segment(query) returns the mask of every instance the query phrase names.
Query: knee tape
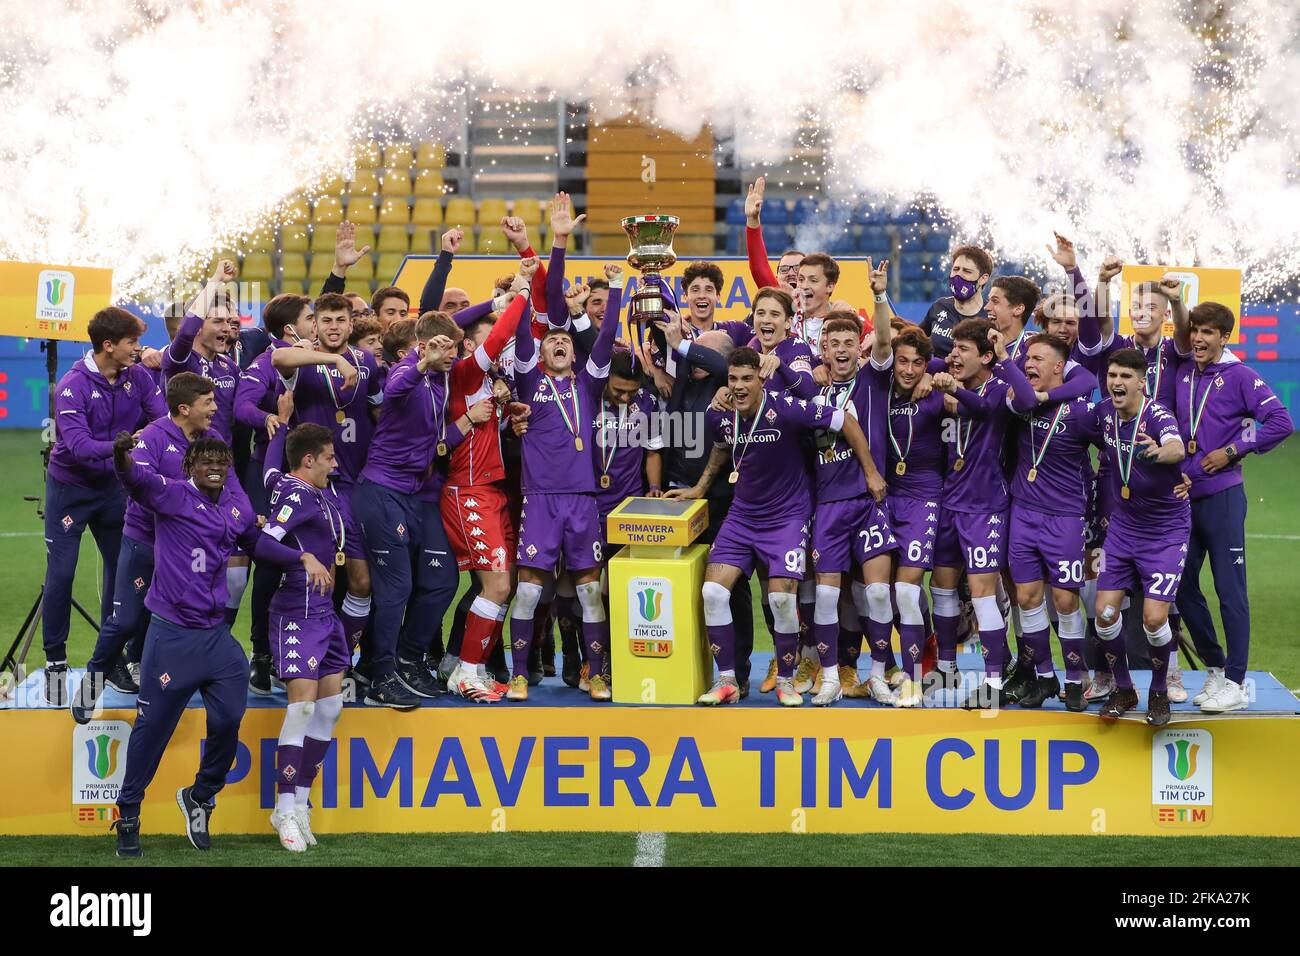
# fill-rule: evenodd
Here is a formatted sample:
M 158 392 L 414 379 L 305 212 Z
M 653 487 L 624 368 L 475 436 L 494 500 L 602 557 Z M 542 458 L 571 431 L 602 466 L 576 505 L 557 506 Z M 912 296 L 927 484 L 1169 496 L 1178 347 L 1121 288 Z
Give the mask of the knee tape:
M 839 587 L 817 584 L 816 589 L 816 600 L 814 618 L 814 623 L 823 625 L 838 624 L 839 620 L 839 610 L 838 610 L 840 591 Z
M 542 587 L 536 583 L 520 581 L 517 586 L 514 604 L 514 616 L 521 619 L 531 619 L 534 614 L 542 596 Z
M 899 581 L 895 583 L 895 592 L 899 609 L 900 623 L 910 625 L 924 625 L 920 607 L 921 590 L 918 585 Z
M 575 585 L 577 596 L 582 608 L 583 622 L 588 623 L 596 623 L 605 621 L 605 613 L 602 599 L 600 582 L 597 580 Z
M 1059 615 L 1059 630 L 1061 639 L 1084 639 L 1086 624 L 1083 610 L 1077 607 L 1075 611 Z
M 1172 641 L 1172 630 L 1167 619 L 1155 632 L 1144 628 L 1146 637 L 1149 644 L 1154 647 L 1162 647 L 1168 644 Z
M 866 585 L 865 590 L 865 598 L 868 609 L 868 615 L 869 619 L 878 623 L 891 623 L 893 618 L 892 605 L 890 599 L 890 590 L 887 584 L 877 582 Z
M 1119 636 L 1122 629 L 1122 615 L 1116 613 L 1113 623 L 1108 626 L 1103 624 L 1099 621 L 1096 626 L 1097 634 L 1102 640 L 1109 641 L 1113 640 Z M 1108 612 L 1114 609 L 1107 607 Z
M 1050 626 L 1045 600 L 1037 607 L 1026 610 L 1022 608 L 1020 612 L 1021 625 L 1026 633 L 1047 630 Z
M 956 617 L 960 615 L 961 608 L 957 598 L 957 593 L 955 589 L 938 588 L 931 586 L 933 614 L 938 617 Z
M 342 613 L 355 617 L 363 618 L 369 615 L 371 608 L 371 596 L 358 597 L 349 592 L 345 596 L 342 606 Z
M 720 626 L 731 624 L 733 620 L 730 608 L 730 594 L 724 586 L 716 582 L 705 582 L 702 589 L 705 621 L 708 626 Z
M 315 703 L 306 735 L 319 740 L 328 740 L 333 736 L 334 728 L 341 714 L 343 706 L 342 694 L 336 694 L 329 697 L 318 699 Z
M 315 702 L 307 701 L 288 703 L 279 738 L 279 743 L 283 745 L 300 746 L 304 740 L 311 718 Z
M 996 597 L 992 596 L 972 597 L 972 603 L 975 608 L 979 631 L 990 631 L 1002 629 L 1006 626 Z
M 796 598 L 794 594 L 777 592 L 773 592 L 768 594 L 768 602 L 773 614 L 774 631 L 785 634 L 797 634 L 799 629 Z

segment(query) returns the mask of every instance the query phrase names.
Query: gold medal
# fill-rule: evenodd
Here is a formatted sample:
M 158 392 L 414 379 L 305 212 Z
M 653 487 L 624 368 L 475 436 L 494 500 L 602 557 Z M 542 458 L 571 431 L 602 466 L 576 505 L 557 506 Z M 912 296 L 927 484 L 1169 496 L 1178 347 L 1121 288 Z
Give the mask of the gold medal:
M 583 451 L 584 447 L 583 442 L 581 437 L 575 436 L 575 441 L 574 441 L 576 450 L 580 452 Z
M 833 463 L 835 459 L 835 453 L 833 448 L 828 448 L 823 454 L 823 461 L 826 463 Z
M 1195 454 L 1197 448 L 1197 444 L 1195 439 L 1190 439 L 1187 445 L 1187 450 L 1189 454 Z
M 441 457 L 446 455 L 448 451 L 447 443 L 443 442 L 439 442 L 437 445 L 436 450 L 437 455 Z
M 340 567 L 344 565 L 346 561 L 346 557 L 343 551 L 341 550 L 336 552 L 335 560 L 335 564 Z
M 600 487 L 603 489 L 608 489 L 611 485 L 611 477 L 607 474 L 602 474 L 600 477 Z
M 896 464 L 895 471 L 896 475 L 901 476 L 905 475 L 906 471 L 906 465 L 904 461 L 900 461 Z
M 1121 489 L 1121 497 L 1127 501 L 1130 497 L 1130 489 L 1128 485 L 1123 485 Z
M 1027 476 L 1027 480 L 1031 483 L 1036 480 L 1037 472 L 1037 467 L 1031 467 L 1028 471 Z
M 346 414 L 344 410 L 340 409 L 336 411 L 336 420 L 339 424 L 343 424 L 346 419 Z
M 954 462 L 954 470 L 959 471 L 963 468 L 965 463 L 964 458 L 960 457 Z
M 733 470 L 730 474 L 728 481 L 732 484 L 736 484 L 739 480 L 740 474 L 738 470 Z

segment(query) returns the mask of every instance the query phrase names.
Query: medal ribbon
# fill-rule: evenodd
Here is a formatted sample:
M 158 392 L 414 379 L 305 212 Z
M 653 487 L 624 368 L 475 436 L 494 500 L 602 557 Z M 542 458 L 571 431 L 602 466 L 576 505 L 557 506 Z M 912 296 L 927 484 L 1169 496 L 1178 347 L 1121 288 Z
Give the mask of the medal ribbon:
M 444 391 L 440 415 L 429 378 L 426 375 L 425 382 L 426 388 L 429 392 L 431 401 L 431 416 L 434 426 L 434 430 L 437 434 L 439 443 L 445 443 L 446 427 L 446 414 L 448 399 L 447 390 Z
M 618 405 L 618 417 L 619 429 L 614 441 L 611 445 L 605 441 L 606 429 L 605 425 L 607 404 L 602 396 L 601 405 L 601 427 L 597 436 L 597 440 L 601 451 L 602 472 L 607 475 L 617 452 L 625 418 L 626 406 Z
M 1148 370 L 1147 381 L 1148 387 L 1148 395 L 1153 401 L 1158 399 L 1160 385 L 1164 369 L 1163 354 L 1163 343 L 1165 339 L 1163 335 L 1156 347 L 1156 358 L 1154 370 L 1154 384 L 1151 380 L 1153 371 L 1149 365 Z
M 753 422 L 750 427 L 745 448 L 742 452 L 739 460 L 736 459 L 736 444 L 732 448 L 733 472 L 738 472 L 752 440 L 753 435 L 760 420 L 766 404 L 767 392 L 764 390 L 760 404 L 755 413 Z M 733 410 L 733 438 L 739 439 L 739 410 Z
M 333 383 L 333 377 L 326 368 L 324 376 L 328 390 L 337 410 L 342 411 L 345 405 L 350 404 L 352 399 L 340 403 L 339 394 Z M 358 374 L 358 380 L 357 385 L 354 389 L 353 398 L 355 398 L 356 390 L 360 385 L 360 378 Z M 355 363 L 359 370 L 361 363 Z M 351 358 L 356 359 L 355 353 L 353 353 Z M 349 352 L 352 352 L 350 345 Z
M 956 448 L 958 460 L 965 458 L 965 451 L 969 444 L 971 430 L 973 426 L 974 419 L 968 419 L 964 438 L 963 437 L 960 418 L 959 418 L 956 431 Z M 977 390 L 978 395 L 983 396 L 985 389 L 992 378 L 988 378 Z
M 1151 400 L 1144 396 L 1134 421 L 1134 428 L 1126 466 L 1122 448 L 1119 427 L 1119 414 L 1117 410 L 1112 420 L 1116 443 L 1117 463 L 1122 485 L 1126 487 L 1130 484 L 1130 476 L 1135 455 L 1136 437 L 1140 429 L 1141 418 Z
M 910 453 L 910 449 L 913 439 L 913 416 L 907 416 L 908 428 L 908 439 L 906 449 L 900 447 L 893 432 L 893 418 L 890 414 L 888 417 L 889 425 L 887 429 L 887 435 L 895 454 L 900 462 L 905 462 L 906 456 Z M 892 383 L 890 394 L 893 394 Z M 905 404 L 913 404 L 909 402 Z
M 577 427 L 581 419 L 580 403 L 576 377 L 571 378 L 571 391 L 573 402 L 573 412 L 571 418 L 564 405 L 561 396 L 553 378 L 549 375 L 543 375 L 545 380 L 552 395 L 566 427 L 574 437 L 578 437 Z
M 1041 449 L 1036 447 L 1035 434 L 1035 419 L 1033 415 L 1030 416 L 1030 430 L 1031 449 L 1033 453 L 1032 467 L 1036 470 L 1042 461 L 1050 443 L 1055 434 L 1055 429 L 1065 411 L 1066 405 L 1063 403 L 1059 405 Z
M 1189 376 L 1189 419 L 1190 431 L 1189 440 L 1194 440 L 1209 397 L 1213 390 L 1213 382 L 1208 386 L 1198 406 L 1195 400 L 1197 373 L 1194 369 Z

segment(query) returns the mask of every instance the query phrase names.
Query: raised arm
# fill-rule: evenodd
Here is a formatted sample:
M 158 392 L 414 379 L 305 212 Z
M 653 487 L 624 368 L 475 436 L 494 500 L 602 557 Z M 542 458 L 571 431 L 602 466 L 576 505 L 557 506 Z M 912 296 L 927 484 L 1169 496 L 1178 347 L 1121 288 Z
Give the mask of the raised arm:
M 180 513 L 183 496 L 182 482 L 165 479 L 152 468 L 143 466 L 134 461 L 132 454 L 137 442 L 130 433 L 125 431 L 119 433 L 110 447 L 115 469 L 125 488 L 135 500 L 148 509 L 159 514 L 171 515 Z
M 894 315 L 887 293 L 888 276 L 887 274 L 889 259 L 882 259 L 879 265 L 873 267 L 872 261 L 869 257 L 867 262 L 870 272 L 870 282 L 876 309 L 873 314 L 873 334 L 871 358 L 879 366 L 884 366 L 892 356 L 891 344 L 893 333 L 891 321 Z
M 184 365 L 191 355 L 194 341 L 203 324 L 205 318 L 227 282 L 233 282 L 236 274 L 234 261 L 222 259 L 212 276 L 189 306 L 175 337 L 164 352 L 164 371 L 168 370 L 169 365 L 174 368 Z
M 330 274 L 325 279 L 320 293 L 342 293 L 345 289 L 345 278 L 348 269 L 370 252 L 370 245 L 365 245 L 359 251 L 355 244 L 356 226 L 346 219 L 337 226 L 335 244 L 335 261 Z
M 993 368 L 994 373 L 1010 385 L 1012 392 L 1010 406 L 1014 412 L 1021 413 L 1028 412 L 1037 405 L 1037 397 L 1035 391 L 1015 361 L 1003 358 L 996 363 Z
M 419 303 L 419 310 L 421 314 L 428 311 L 438 310 L 441 304 L 452 266 L 454 256 L 463 240 L 463 229 L 453 228 L 444 233 L 441 239 L 441 248 L 433 269 L 422 290 Z
M 757 287 L 779 287 L 779 283 L 771 268 L 761 230 L 761 211 L 765 190 L 765 177 L 761 176 L 749 188 L 745 203 L 746 225 L 746 245 L 751 275 Z
M 1066 372 L 1063 384 L 1048 391 L 1047 396 L 1047 402 L 1064 402 L 1091 395 L 1098 388 L 1098 380 L 1096 376 L 1082 365 L 1075 364 Z
M 551 228 L 553 244 L 547 271 L 546 288 L 546 300 L 551 310 L 563 314 L 553 315 L 548 311 L 548 320 L 552 327 L 566 327 L 568 322 L 567 308 L 565 307 L 564 288 L 565 251 L 570 235 L 585 219 L 585 213 L 574 218 L 571 199 L 568 194 L 562 191 L 556 193 L 552 201 Z
M 609 284 L 609 292 L 606 310 L 606 317 L 592 346 L 589 361 L 590 370 L 594 376 L 597 370 L 603 370 L 603 374 L 596 377 L 607 377 L 619 324 L 617 320 L 621 306 L 621 296 L 624 280 L 624 274 L 621 265 L 615 263 L 606 265 L 605 271 Z
M 1096 334 L 1094 340 L 1099 348 L 1108 344 L 1113 340 L 1115 332 L 1114 321 L 1111 313 L 1110 282 L 1122 272 L 1122 259 L 1117 256 L 1108 256 L 1103 262 L 1099 272 L 1093 312 L 1090 321 L 1095 321 Z M 1084 342 L 1086 316 L 1080 315 L 1080 344 Z M 1093 335 L 1090 328 L 1088 335 Z

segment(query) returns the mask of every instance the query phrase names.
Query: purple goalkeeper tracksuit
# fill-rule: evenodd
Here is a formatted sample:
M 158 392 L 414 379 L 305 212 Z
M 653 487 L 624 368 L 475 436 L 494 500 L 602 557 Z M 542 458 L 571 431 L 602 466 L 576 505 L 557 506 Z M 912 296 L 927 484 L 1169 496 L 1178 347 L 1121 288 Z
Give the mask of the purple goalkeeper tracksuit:
M 134 818 L 178 722 L 195 690 L 202 694 L 207 714 L 207 734 L 192 797 L 207 803 L 223 786 L 234 757 L 247 696 L 247 659 L 225 623 L 226 569 L 230 555 L 240 548 L 290 569 L 298 564 L 299 554 L 257 530 L 256 516 L 243 492 L 227 483 L 216 500 L 190 482 L 164 478 L 131 462 L 121 477 L 131 496 L 156 515 L 156 572 L 145 603 L 153 615 L 142 660 L 137 716 L 129 739 L 124 781 L 118 802 L 122 816 Z
M 46 484 L 44 535 L 48 552 L 43 602 L 42 635 L 47 662 L 65 661 L 73 584 L 83 531 L 89 527 L 104 560 L 104 574 L 101 607 L 102 621 L 112 615 L 112 601 L 126 502 L 112 468 L 113 439 L 121 431 L 134 432 L 147 421 L 168 413 L 162 396 L 144 368 L 136 364 L 121 370 L 112 385 L 100 372 L 89 352 L 58 381 L 55 398 L 55 442 L 50 455 Z

